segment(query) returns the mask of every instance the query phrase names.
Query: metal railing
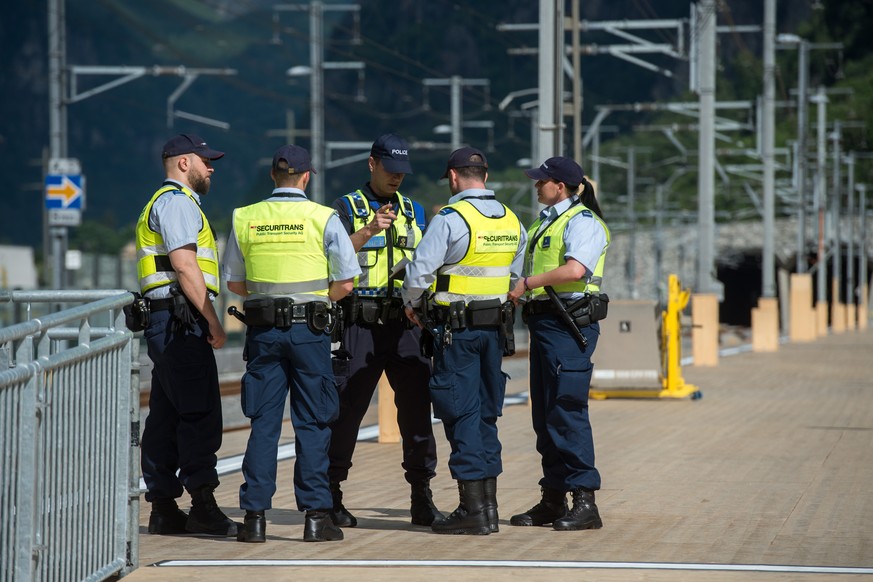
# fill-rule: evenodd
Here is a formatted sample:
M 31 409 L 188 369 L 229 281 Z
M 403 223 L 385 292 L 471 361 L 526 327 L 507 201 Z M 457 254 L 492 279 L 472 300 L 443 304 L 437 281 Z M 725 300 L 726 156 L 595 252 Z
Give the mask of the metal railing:
M 0 329 L 0 534 L 0 581 L 102 580 L 110 576 L 127 574 L 138 566 L 139 456 L 138 343 L 124 324 L 123 307 L 132 302 L 132 294 L 123 290 L 87 291 L 22 291 L 0 292 L 0 302 L 24 303 L 31 314 L 30 303 L 55 303 L 64 309 Z

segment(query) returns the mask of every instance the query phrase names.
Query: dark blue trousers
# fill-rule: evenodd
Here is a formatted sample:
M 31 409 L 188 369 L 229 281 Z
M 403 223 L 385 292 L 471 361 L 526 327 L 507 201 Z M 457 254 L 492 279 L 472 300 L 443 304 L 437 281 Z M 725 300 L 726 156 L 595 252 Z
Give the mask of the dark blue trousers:
M 159 499 L 175 499 L 182 495 L 184 487 L 191 491 L 208 484 L 219 484 L 216 469 L 217 453 L 222 441 L 222 417 L 217 368 L 213 348 L 207 341 L 208 325 L 201 316 L 193 331 L 178 333 L 173 331 L 170 310 L 161 310 L 151 314 L 150 324 L 144 333 L 153 367 L 148 415 L 142 437 L 141 464 L 147 490 L 145 498 L 149 502 Z
M 501 444 L 498 438 L 497 419 L 501 416 L 505 396 L 506 376 L 501 369 L 502 349 L 497 328 L 478 328 L 452 331 L 452 343 L 446 347 L 436 338 L 434 348 L 434 373 L 429 383 L 435 416 L 442 420 L 451 451 L 448 464 L 452 477 L 457 480 L 478 480 L 498 476 L 502 471 Z
M 329 475 L 332 482 L 339 482 L 347 479 L 361 423 L 369 407 L 379 379 L 384 371 L 394 392 L 394 401 L 397 408 L 397 421 L 402 440 L 403 466 L 407 482 L 412 483 L 430 479 L 434 476 L 437 461 L 436 444 L 431 421 L 431 406 L 428 387 L 431 369 L 429 360 L 421 357 L 419 344 L 420 332 L 417 328 L 408 330 L 404 322 L 397 320 L 383 325 L 350 325 L 344 331 L 344 345 L 353 357 L 347 362 L 335 361 L 335 369 L 340 392 L 340 410 L 338 418 L 332 425 Z
M 542 458 L 543 477 L 539 485 L 555 490 L 568 491 L 581 487 L 597 491 L 601 484 L 600 474 L 595 467 L 594 443 L 589 417 L 588 395 L 593 368 L 591 356 L 596 347 L 600 332 L 599 323 L 580 328 L 588 343 L 587 349 L 583 350 L 563 321 L 553 314 L 531 315 L 528 321 L 530 333 L 530 393 L 533 427 L 537 437 L 536 447 Z
M 245 481 L 240 488 L 240 505 L 241 509 L 257 511 L 271 509 L 272 497 L 276 490 L 277 454 L 285 403 L 290 390 L 290 413 L 295 436 L 294 484 L 297 507 L 300 511 L 329 509 L 333 506 L 327 478 L 328 458 L 327 454 L 331 433 L 329 425 L 336 417 L 338 409 L 338 393 L 330 362 L 330 338 L 322 333 L 315 334 L 304 324 L 295 324 L 289 328 L 249 327 L 247 334 L 247 368 L 242 380 L 241 403 L 243 413 L 251 420 L 251 429 L 242 469 Z

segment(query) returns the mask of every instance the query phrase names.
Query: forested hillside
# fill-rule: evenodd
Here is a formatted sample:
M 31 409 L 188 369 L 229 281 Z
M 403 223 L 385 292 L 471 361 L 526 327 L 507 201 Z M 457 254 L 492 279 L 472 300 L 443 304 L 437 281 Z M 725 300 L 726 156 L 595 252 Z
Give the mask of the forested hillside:
M 219 227 L 226 226 L 232 207 L 261 198 L 270 188 L 266 160 L 285 139 L 278 132 L 293 123 L 298 130 L 309 127 L 309 80 L 287 75 L 289 67 L 309 64 L 309 18 L 305 11 L 274 11 L 274 1 L 185 0 L 66 0 L 68 65 L 154 65 L 237 70 L 234 76 L 201 75 L 176 102 L 176 110 L 229 123 L 229 131 L 177 118 L 168 128 L 167 99 L 183 80 L 174 76 L 146 76 L 69 106 L 69 154 L 82 160 L 87 187 L 86 225 L 73 231 L 74 245 L 111 250 L 128 239 L 137 214 L 160 180 L 159 148 L 171 133 L 193 130 L 228 155 L 216 164 L 216 175 L 205 207 Z M 448 135 L 434 133 L 434 127 L 450 123 L 448 86 L 424 88 L 423 79 L 456 76 L 491 81 L 487 92 L 478 85 L 463 90 L 463 121 L 494 121 L 493 139 L 482 129 L 465 129 L 464 141 L 489 149 L 493 180 L 519 178 L 516 161 L 530 156 L 530 123 L 515 106 L 501 112 L 496 105 L 510 93 L 537 85 L 536 56 L 510 55 L 508 49 L 537 46 L 536 32 L 498 31 L 498 23 L 536 22 L 539 4 L 530 0 L 491 0 L 482 2 L 369 0 L 361 4 L 359 23 L 349 11 L 325 11 L 325 61 L 362 61 L 366 67 L 362 82 L 355 71 L 325 71 L 325 112 L 327 141 L 371 141 L 382 132 L 395 131 L 414 141 L 448 142 Z M 48 142 L 47 9 L 45 1 L 5 3 L 0 10 L 1 85 L 0 170 L 7 179 L 6 211 L 0 215 L 0 243 L 37 245 L 41 244 L 42 162 Z M 813 51 L 810 83 L 851 88 L 854 93 L 833 97 L 830 111 L 848 121 L 866 122 L 845 132 L 845 146 L 866 151 L 868 130 L 873 122 L 871 26 L 872 0 L 815 3 L 808 0 L 779 0 L 777 31 L 798 33 L 815 42 L 843 41 L 843 51 Z M 583 57 L 585 124 L 594 118 L 596 105 L 695 99 L 687 90 L 688 63 L 677 59 L 646 57 L 676 74 L 670 78 L 608 56 Z M 719 99 L 755 99 L 761 91 L 761 34 L 719 34 Z M 689 18 L 689 3 L 684 0 L 583 1 L 583 20 Z M 446 149 L 413 151 L 414 173 L 403 188 L 436 203 L 446 195 L 437 183 L 447 154 Z M 366 166 L 359 162 L 319 173 L 330 199 L 358 187 L 367 177 Z M 617 152 L 628 143 L 644 145 L 652 138 L 633 132 L 634 127 L 666 120 L 654 114 L 610 120 L 615 127 L 603 137 L 613 142 Z M 729 0 L 720 4 L 719 25 L 761 24 L 761 0 Z M 778 51 L 778 99 L 790 100 L 797 76 L 795 51 Z M 796 126 L 793 109 L 779 112 L 780 140 L 790 136 Z M 623 174 L 604 179 L 604 187 L 623 191 Z M 81 77 L 79 92 L 112 78 Z M 584 33 L 583 43 L 615 42 L 603 34 Z M 694 204 L 691 182 L 685 203 Z M 660 42 L 675 42 L 665 32 Z

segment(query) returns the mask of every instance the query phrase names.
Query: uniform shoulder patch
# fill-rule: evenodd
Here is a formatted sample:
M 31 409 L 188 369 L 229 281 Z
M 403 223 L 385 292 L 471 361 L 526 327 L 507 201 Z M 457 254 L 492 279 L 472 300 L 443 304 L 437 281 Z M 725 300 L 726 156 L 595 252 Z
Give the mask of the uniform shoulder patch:
M 589 218 L 593 217 L 593 213 L 590 210 L 586 209 L 584 210 L 582 210 L 579 214 L 583 216 L 589 217 Z
M 444 216 L 453 213 L 458 212 L 453 208 L 444 207 L 439 211 L 439 215 L 443 215 Z

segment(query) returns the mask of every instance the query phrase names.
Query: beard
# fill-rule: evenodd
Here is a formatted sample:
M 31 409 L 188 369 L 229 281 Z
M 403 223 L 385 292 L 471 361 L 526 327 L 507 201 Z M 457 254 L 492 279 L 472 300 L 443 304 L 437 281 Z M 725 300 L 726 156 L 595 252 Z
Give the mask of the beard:
M 210 187 L 210 179 L 208 175 L 198 172 L 197 170 L 190 172 L 189 179 L 191 188 L 200 195 L 207 195 Z

